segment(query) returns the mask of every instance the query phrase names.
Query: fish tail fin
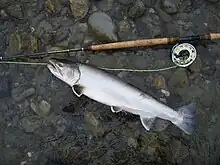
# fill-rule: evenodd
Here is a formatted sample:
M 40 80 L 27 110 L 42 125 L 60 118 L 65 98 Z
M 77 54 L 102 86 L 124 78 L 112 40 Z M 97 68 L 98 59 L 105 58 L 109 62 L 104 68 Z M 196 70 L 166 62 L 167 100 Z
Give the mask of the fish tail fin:
M 177 111 L 180 116 L 182 120 L 175 122 L 175 126 L 176 124 L 180 129 L 184 131 L 185 133 L 190 134 L 195 130 L 196 124 L 196 107 L 195 103 L 191 103 L 191 104 L 186 105 L 178 108 L 178 111 Z

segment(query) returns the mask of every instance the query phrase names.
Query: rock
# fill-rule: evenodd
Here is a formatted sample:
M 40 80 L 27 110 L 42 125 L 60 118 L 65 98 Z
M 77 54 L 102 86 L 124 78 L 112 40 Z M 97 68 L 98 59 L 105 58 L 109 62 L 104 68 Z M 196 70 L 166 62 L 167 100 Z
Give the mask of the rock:
M 157 0 L 157 2 L 154 7 L 155 10 L 158 14 L 160 18 L 163 22 L 168 23 L 172 21 L 172 17 L 165 12 L 160 8 L 160 0 Z
M 98 40 L 101 42 L 114 42 L 118 41 L 118 38 L 116 34 L 116 29 L 115 25 L 112 20 L 110 16 L 103 12 L 95 12 L 89 17 L 88 21 L 88 25 L 89 29 L 96 38 Z
M 10 6 L 7 8 L 7 13 L 11 16 L 17 18 L 22 18 L 23 16 L 23 12 L 22 8 L 19 4 L 15 4 Z
M 137 140 L 131 137 L 127 139 L 129 140 L 127 142 L 129 147 L 136 148 L 138 147 L 138 143 Z
M 153 129 L 158 132 L 164 131 L 169 125 L 171 123 L 169 121 L 160 119 L 157 119 L 154 124 L 154 125 Z
M 206 0 L 213 3 L 220 1 L 218 0 Z
M 167 97 L 169 97 L 170 96 L 170 92 L 166 90 L 162 89 L 161 88 L 161 93 L 162 93 Z
M 158 89 L 167 89 L 165 78 L 161 75 L 156 76 L 153 80 L 153 85 Z
M 145 10 L 146 10 L 145 5 L 142 0 L 136 0 L 134 4 L 129 8 L 128 12 L 128 16 L 133 19 L 135 19 L 142 16 L 144 14 Z
M 102 136 L 104 134 L 104 130 L 100 122 L 97 117 L 97 116 L 94 115 L 93 112 L 87 112 L 84 114 L 84 118 L 86 122 L 87 124 L 88 122 L 90 129 L 91 127 L 92 134 L 95 136 Z
M 189 67 L 190 70 L 195 73 L 200 73 L 200 72 L 202 68 L 202 62 L 200 58 L 198 56 L 196 59 Z
M 56 13 L 60 11 L 61 9 L 61 5 L 59 0 L 46 0 L 45 3 L 45 8 L 47 9 L 44 9 L 50 13 Z
M 0 81 L 1 79 L 0 84 L 0 99 L 2 99 L 6 97 L 9 97 L 11 94 L 11 83 L 9 79 L 9 77 L 5 76 L 1 75 L 3 76 L 0 76 Z
M 12 89 L 12 96 L 13 100 L 17 101 L 18 102 L 22 101 L 31 96 L 35 94 L 35 88 L 31 87 L 29 88 L 25 86 L 19 86 L 19 87 Z
M 125 41 L 126 40 L 130 40 L 135 39 L 136 36 L 135 35 L 132 31 L 132 27 L 130 23 L 126 20 L 123 20 L 118 23 L 118 28 L 119 30 L 118 35 L 120 39 L 121 40 Z
M 168 82 L 168 85 L 170 89 L 177 88 L 183 88 L 188 86 L 189 84 L 188 77 L 186 69 L 182 68 L 178 68 L 176 71 L 175 70 Z
M 124 5 L 128 5 L 134 2 L 133 0 L 118 0 L 119 2 L 120 3 Z
M 72 13 L 72 14 L 76 19 L 80 19 L 84 18 L 87 14 L 89 10 L 90 5 L 90 1 L 88 0 L 70 0 L 70 6 Z
M 99 1 L 97 5 L 98 9 L 104 12 L 106 12 L 112 9 L 113 8 L 114 0 L 110 0 L 102 1 L 103 0 Z
M 164 0 L 162 3 L 162 8 L 165 12 L 169 14 L 173 14 L 177 13 L 177 6 L 170 1 L 172 0 Z
M 47 44 L 51 42 L 52 42 L 54 32 L 51 24 L 45 20 L 44 20 L 42 21 L 41 21 L 35 29 L 35 35 L 39 38 L 40 38 L 43 44 Z
M 181 143 L 181 141 L 174 139 L 170 140 L 172 141 L 171 144 L 171 150 L 173 157 L 173 162 L 177 162 L 179 164 L 189 155 L 188 148 L 184 145 Z
M 24 129 L 26 133 L 32 133 L 36 131 L 36 129 L 40 128 L 41 124 L 40 118 L 37 116 L 28 116 L 30 117 L 25 117 L 21 119 L 20 123 L 23 128 Z
M 7 54 L 9 55 L 13 55 L 21 52 L 21 46 L 22 48 L 21 43 L 22 42 L 21 37 L 18 32 L 14 32 L 16 33 L 12 33 L 9 38 L 9 45 L 7 49 Z
M 68 38 L 69 32 L 68 30 L 70 29 L 66 28 L 60 28 L 56 30 L 55 39 L 56 43 L 59 43 L 65 40 L 66 40 L 67 36 Z
M 7 49 L 7 54 L 9 55 L 13 55 L 19 53 L 23 51 L 28 52 L 34 52 L 38 51 L 39 47 L 39 43 L 38 39 L 31 35 L 26 32 L 22 31 L 21 32 L 17 31 L 10 35 L 9 41 L 9 45 Z
M 41 100 L 37 105 L 33 102 L 32 101 L 30 105 L 32 109 L 37 115 L 42 116 L 46 116 L 50 115 L 52 111 L 51 110 L 51 105 L 45 100 Z
M 69 41 L 69 45 L 74 47 L 76 45 L 78 45 L 76 44 L 82 45 L 85 37 L 88 31 L 88 25 L 85 23 L 76 23 L 71 29 L 71 34 L 68 40 Z

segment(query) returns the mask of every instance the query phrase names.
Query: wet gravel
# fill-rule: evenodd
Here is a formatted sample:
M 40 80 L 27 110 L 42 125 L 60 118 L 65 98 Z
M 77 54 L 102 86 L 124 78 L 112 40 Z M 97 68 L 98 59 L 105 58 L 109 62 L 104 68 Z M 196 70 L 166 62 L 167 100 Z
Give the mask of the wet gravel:
M 210 42 L 195 43 L 198 54 L 197 60 L 187 69 L 177 69 L 160 72 L 137 73 L 113 72 L 123 76 L 124 80 L 136 86 L 171 107 L 176 108 L 193 101 L 197 103 L 197 115 L 198 121 L 196 130 L 190 137 L 168 122 L 158 119 L 150 132 L 146 132 L 140 122 L 139 117 L 122 112 L 115 114 L 106 106 L 91 100 L 86 97 L 77 98 L 69 87 L 51 74 L 48 69 L 43 66 L 29 66 L 0 64 L 0 165 L 71 165 L 124 164 L 129 165 L 156 164 L 175 164 L 182 165 L 187 164 L 210 165 L 219 164 L 220 155 L 219 110 L 218 112 L 220 93 L 220 44 L 218 40 Z M 95 0 L 91 1 L 85 0 L 51 0 L 11 1 L 0 0 L 0 52 L 2 56 L 8 56 L 22 52 L 33 52 L 77 47 L 92 44 L 175 35 L 179 36 L 213 32 L 217 32 L 220 24 L 219 12 L 220 4 L 219 0 L 159 0 L 155 1 L 149 0 Z M 173 45 L 159 48 L 144 48 L 102 52 L 79 52 L 70 54 L 82 62 L 88 62 L 98 66 L 116 68 L 154 69 L 166 67 L 173 65 L 170 59 L 170 50 Z

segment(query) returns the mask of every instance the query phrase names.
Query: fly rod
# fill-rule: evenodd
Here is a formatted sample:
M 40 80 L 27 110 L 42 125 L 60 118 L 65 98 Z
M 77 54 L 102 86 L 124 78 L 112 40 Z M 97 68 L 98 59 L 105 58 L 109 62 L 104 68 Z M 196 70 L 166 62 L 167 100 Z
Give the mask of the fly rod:
M 81 51 L 99 51 L 108 50 L 119 49 L 137 47 L 143 47 L 147 46 L 147 47 L 159 45 L 164 45 L 175 44 L 181 42 L 199 41 L 206 40 L 213 40 L 220 39 L 220 33 L 208 33 L 210 34 L 201 35 L 197 35 L 181 37 L 174 37 L 146 39 L 130 41 L 126 41 L 111 43 L 95 45 L 93 45 L 86 47 L 71 49 L 58 50 L 45 52 L 30 53 L 26 54 L 21 54 L 10 56 L 4 57 L 6 56 L 0 56 L 0 60 L 6 60 L 11 58 L 26 57 L 32 57 L 30 56 L 38 57 L 52 55 L 52 54 L 67 53 Z

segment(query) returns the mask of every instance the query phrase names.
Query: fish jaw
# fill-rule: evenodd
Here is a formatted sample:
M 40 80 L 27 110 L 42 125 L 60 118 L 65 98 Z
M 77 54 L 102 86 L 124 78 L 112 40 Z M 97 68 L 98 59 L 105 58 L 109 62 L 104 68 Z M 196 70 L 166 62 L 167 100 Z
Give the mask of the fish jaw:
M 49 64 L 47 64 L 47 68 L 49 69 L 51 73 L 59 79 L 71 86 L 75 85 L 78 81 L 80 78 L 80 72 L 78 66 L 78 64 L 71 64 L 73 65 L 63 63 L 56 60 L 49 60 Z

